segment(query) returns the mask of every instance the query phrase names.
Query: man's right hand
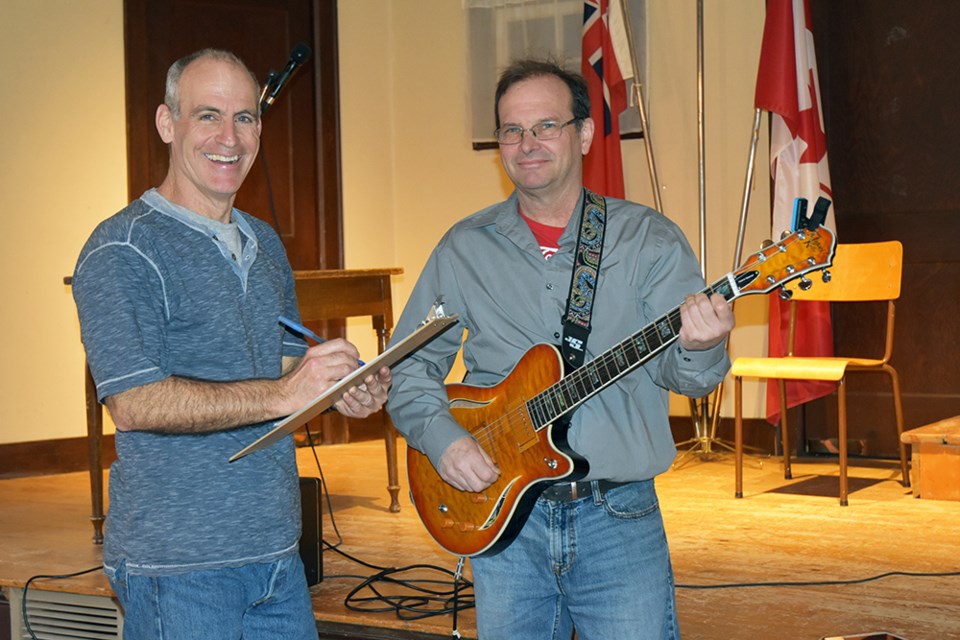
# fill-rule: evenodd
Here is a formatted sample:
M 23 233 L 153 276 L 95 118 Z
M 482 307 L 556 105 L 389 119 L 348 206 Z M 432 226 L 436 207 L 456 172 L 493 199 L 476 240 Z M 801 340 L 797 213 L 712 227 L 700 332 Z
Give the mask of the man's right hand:
M 465 436 L 451 443 L 440 458 L 439 470 L 442 479 L 454 487 L 462 491 L 480 492 L 494 482 L 500 476 L 500 470 L 489 456 L 471 436 Z
M 338 338 L 310 347 L 292 370 L 280 380 L 283 385 L 281 415 L 288 415 L 298 411 L 335 384 L 358 368 L 359 353 L 354 345 L 342 338 Z

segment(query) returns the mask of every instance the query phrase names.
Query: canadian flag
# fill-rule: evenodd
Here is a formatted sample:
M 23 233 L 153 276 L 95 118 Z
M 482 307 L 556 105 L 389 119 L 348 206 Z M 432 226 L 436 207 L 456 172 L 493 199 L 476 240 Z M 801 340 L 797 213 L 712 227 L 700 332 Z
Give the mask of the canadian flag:
M 635 76 L 620 0 L 584 0 L 584 11 L 581 72 L 586 81 L 591 102 L 591 117 L 594 121 L 595 131 L 591 148 L 584 160 L 583 175 L 584 185 L 594 193 L 624 199 L 624 182 L 620 142 L 619 115 L 627 107 L 626 80 Z
M 797 197 L 807 199 L 810 212 L 820 196 L 833 200 L 831 189 L 813 36 L 811 28 L 808 0 L 767 0 L 766 14 L 755 99 L 756 107 L 771 112 L 771 172 L 774 182 L 774 199 L 771 235 L 776 240 L 784 230 L 791 230 L 794 202 Z M 794 354 L 800 356 L 833 356 L 833 344 L 829 302 L 799 302 Z M 769 297 L 770 302 L 768 355 L 774 357 L 786 355 L 789 314 L 788 303 L 774 295 Z M 787 381 L 787 407 L 793 407 L 831 393 L 836 385 L 831 382 Z M 766 411 L 768 421 L 776 423 L 780 416 L 779 393 L 776 381 L 768 381 Z M 834 213 L 831 206 L 825 225 L 836 232 Z

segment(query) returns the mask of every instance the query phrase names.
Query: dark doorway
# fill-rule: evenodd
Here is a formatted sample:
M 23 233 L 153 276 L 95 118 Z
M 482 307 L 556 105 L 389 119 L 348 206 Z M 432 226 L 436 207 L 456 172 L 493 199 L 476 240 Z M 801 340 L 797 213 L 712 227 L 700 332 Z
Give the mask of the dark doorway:
M 337 17 L 335 0 L 124 0 L 128 143 L 128 189 L 131 200 L 162 181 L 167 167 L 167 148 L 158 136 L 154 124 L 155 109 L 163 100 L 165 74 L 172 61 L 206 46 L 227 49 L 239 55 L 262 82 L 270 70 L 281 71 L 296 43 L 304 42 L 314 53 L 293 78 L 264 117 L 260 156 L 237 197 L 236 206 L 275 226 L 283 239 L 293 269 L 342 268 L 342 232 L 338 105 Z

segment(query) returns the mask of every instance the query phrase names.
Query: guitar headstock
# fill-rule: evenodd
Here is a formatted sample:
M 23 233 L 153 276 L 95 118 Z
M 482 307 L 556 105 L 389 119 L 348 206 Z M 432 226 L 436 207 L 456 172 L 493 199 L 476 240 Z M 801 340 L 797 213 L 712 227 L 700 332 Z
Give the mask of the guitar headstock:
M 836 244 L 835 235 L 831 230 L 823 226 L 818 226 L 814 229 L 801 229 L 751 255 L 741 267 L 732 273 L 740 294 L 759 293 L 767 293 L 795 279 L 800 278 L 800 287 L 805 290 L 812 286 L 812 281 L 806 278 L 805 274 L 822 269 L 824 281 L 829 281 L 829 272 L 824 270 L 832 264 Z M 789 298 L 792 292 L 782 289 L 781 297 Z

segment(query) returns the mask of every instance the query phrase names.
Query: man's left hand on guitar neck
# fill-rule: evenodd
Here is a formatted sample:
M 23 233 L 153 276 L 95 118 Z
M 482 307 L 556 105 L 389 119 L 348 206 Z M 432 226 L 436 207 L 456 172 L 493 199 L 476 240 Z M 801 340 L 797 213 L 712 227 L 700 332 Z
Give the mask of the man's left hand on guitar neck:
M 708 296 L 702 292 L 695 295 L 688 295 L 680 306 L 681 326 L 678 338 L 684 349 L 691 351 L 699 351 L 709 349 L 721 343 L 734 327 L 734 314 L 729 304 L 722 295 L 716 294 Z

